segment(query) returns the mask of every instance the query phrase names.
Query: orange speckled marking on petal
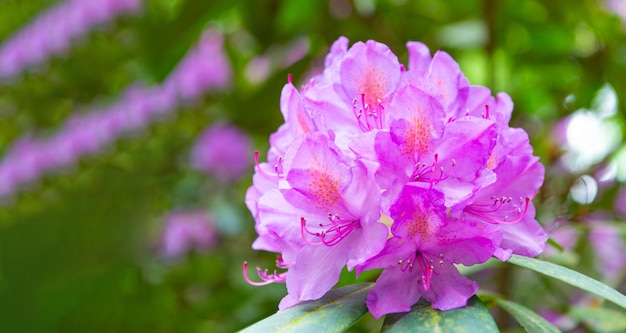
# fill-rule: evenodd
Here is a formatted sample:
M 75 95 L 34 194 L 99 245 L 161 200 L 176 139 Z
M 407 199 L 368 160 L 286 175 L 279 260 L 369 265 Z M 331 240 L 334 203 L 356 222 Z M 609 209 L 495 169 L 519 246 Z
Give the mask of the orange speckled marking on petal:
M 428 211 L 416 210 L 412 216 L 411 220 L 407 221 L 407 230 L 409 235 L 413 238 L 417 236 L 419 240 L 426 241 L 430 240 L 437 231 L 438 230 L 438 226 L 436 222 L 432 221 L 433 217 Z
M 311 179 L 311 181 L 308 186 L 309 193 L 311 193 L 315 198 L 315 206 L 320 209 L 328 209 L 336 204 L 340 198 L 339 187 L 340 179 L 325 167 L 313 167 L 307 171 Z
M 415 116 L 410 119 L 409 126 L 405 132 L 405 137 L 406 141 L 402 148 L 403 154 L 408 155 L 424 156 L 430 150 L 430 139 L 433 128 L 432 124 L 428 116 L 420 108 L 416 108 L 414 114 Z
M 440 94 L 443 96 L 447 105 L 450 101 L 449 100 L 449 95 L 445 88 L 444 83 L 441 79 L 437 79 L 435 83 L 435 85 Z
M 364 74 L 356 78 L 355 82 L 358 87 L 358 94 L 365 94 L 365 100 L 368 105 L 377 105 L 381 99 L 382 100 L 388 89 L 388 84 L 386 75 L 377 67 L 365 67 Z

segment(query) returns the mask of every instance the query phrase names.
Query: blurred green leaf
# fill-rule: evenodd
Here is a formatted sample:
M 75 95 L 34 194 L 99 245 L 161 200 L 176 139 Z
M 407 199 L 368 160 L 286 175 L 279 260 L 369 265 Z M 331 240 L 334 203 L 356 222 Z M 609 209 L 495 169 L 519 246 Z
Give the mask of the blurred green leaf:
M 577 307 L 570 310 L 570 315 L 575 318 L 582 321 L 588 327 L 595 332 L 604 333 L 611 333 L 626 332 L 626 313 L 606 308 L 587 308 Z
M 290 32 L 291 34 L 295 30 L 302 30 L 306 27 L 308 27 L 314 23 L 323 13 L 320 9 L 324 9 L 320 2 L 308 0 L 301 0 L 299 1 L 283 1 L 276 21 L 276 29 L 284 33 Z
M 530 258 L 517 255 L 513 255 L 507 262 L 523 267 L 528 268 L 557 279 L 584 290 L 592 293 L 610 301 L 626 309 L 626 296 L 606 285 L 598 281 L 580 273 L 565 267 L 538 259 Z
M 459 309 L 444 311 L 435 310 L 426 302 L 422 301 L 415 305 L 409 313 L 400 313 L 387 315 L 384 322 L 382 331 L 390 333 L 407 332 L 499 332 L 494 320 L 487 308 L 477 296 L 473 296 L 468 302 L 467 306 Z
M 143 47 L 142 59 L 149 73 L 158 81 L 162 81 L 181 59 L 196 41 L 211 19 L 215 19 L 220 14 L 236 5 L 238 1 L 184 1 L 176 7 L 178 11 L 176 17 L 164 23 L 164 19 L 156 14 L 164 10 L 154 8 L 150 14 L 145 16 L 143 24 L 139 26 L 140 42 Z
M 549 244 L 550 245 L 560 252 L 563 252 L 564 250 L 564 248 L 556 241 L 551 237 L 549 239 L 548 237 L 547 244 Z
M 282 332 L 282 331 L 303 333 L 308 332 L 318 333 L 321 332 L 342 332 L 351 326 L 367 312 L 365 302 L 367 293 L 373 284 L 365 283 L 367 284 L 356 284 L 336 289 L 330 291 L 323 297 L 318 300 L 312 301 L 307 301 L 277 313 L 241 331 L 242 332 Z
M 500 307 L 513 316 L 524 329 L 528 332 L 534 333 L 547 332 L 560 332 L 560 330 L 555 327 L 542 317 L 533 311 L 517 303 L 497 298 L 493 299 Z

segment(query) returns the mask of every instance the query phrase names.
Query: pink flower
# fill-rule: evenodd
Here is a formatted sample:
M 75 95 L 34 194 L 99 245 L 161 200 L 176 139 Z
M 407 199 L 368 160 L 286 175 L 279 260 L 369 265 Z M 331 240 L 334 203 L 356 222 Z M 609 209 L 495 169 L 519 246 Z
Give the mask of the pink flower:
M 496 226 L 478 222 L 468 222 L 450 216 L 446 213 L 441 192 L 407 184 L 391 209 L 391 218 L 393 222 L 391 229 L 392 235 L 382 252 L 359 267 L 358 271 L 375 268 L 385 268 L 368 297 L 367 304 L 373 315 L 378 318 L 386 313 L 409 311 L 411 306 L 423 297 L 432 302 L 432 306 L 442 310 L 446 310 L 464 306 L 469 298 L 477 291 L 478 285 L 460 274 L 453 264 L 462 264 L 468 266 L 487 261 L 493 254 L 502 235 Z
M 281 308 L 291 305 L 296 301 L 315 299 L 320 297 L 337 283 L 342 268 L 347 265 L 350 270 L 381 250 L 387 237 L 387 227 L 379 222 L 380 214 L 379 207 L 380 195 L 375 183 L 369 181 L 366 167 L 358 161 L 343 160 L 340 152 L 325 136 L 314 133 L 304 137 L 294 148 L 293 155 L 289 155 L 285 161 L 285 168 L 289 170 L 283 180 L 286 184 L 281 188 L 273 189 L 264 194 L 259 201 L 259 229 L 268 234 L 281 251 L 284 262 L 290 267 L 286 280 L 290 296 L 281 302 Z M 280 246 L 286 242 L 289 246 Z M 323 265 L 315 264 L 321 261 Z
M 348 41 L 343 36 L 333 44 L 323 72 L 298 91 L 289 80 L 282 93 L 280 105 L 285 122 L 271 137 L 267 163 L 256 161 L 257 169 L 245 200 L 255 219 L 258 237 L 252 248 L 279 253 L 278 267 L 288 271 L 271 273 L 258 269 L 260 282 L 250 282 L 255 285 L 286 281 L 288 294 L 279 305 L 281 309 L 303 300 L 319 298 L 335 284 L 342 267 L 359 272 L 376 268 L 384 270 L 367 298 L 367 305 L 376 318 L 391 312 L 407 311 L 422 297 L 430 301 L 434 308 L 446 310 L 464 306 L 477 289 L 477 284 L 462 276 L 454 265 L 472 265 L 481 263 L 494 256 L 506 261 L 512 252 L 533 257 L 543 250 L 547 236 L 534 217 L 535 211 L 531 201 L 543 181 L 544 168 L 533 154 L 525 131 L 508 127 L 513 105 L 507 94 L 498 94 L 495 99 L 488 88 L 471 86 L 454 60 L 443 51 L 431 56 L 427 46 L 416 42 L 409 42 L 409 70 L 405 69 L 387 46 L 373 41 L 359 42 L 348 48 Z
M 530 200 L 535 194 L 543 182 L 544 174 L 544 167 L 538 162 L 538 158 L 532 155 L 532 148 L 529 143 L 527 134 L 521 129 L 505 128 L 500 134 L 500 139 L 489 157 L 486 167 L 496 174 L 496 180 L 491 184 L 482 188 L 476 193 L 474 202 L 464 208 L 465 220 L 480 220 L 490 223 L 499 225 L 503 233 L 503 240 L 495 256 L 502 260 L 507 260 L 512 253 L 533 257 L 541 253 L 548 238 L 547 234 L 535 219 L 535 208 Z

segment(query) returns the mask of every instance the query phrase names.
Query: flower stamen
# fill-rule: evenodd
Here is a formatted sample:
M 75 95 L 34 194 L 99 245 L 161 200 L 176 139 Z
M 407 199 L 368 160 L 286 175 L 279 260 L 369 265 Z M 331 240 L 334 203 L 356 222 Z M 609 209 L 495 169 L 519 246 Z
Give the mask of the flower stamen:
M 264 270 L 258 267 L 257 268 L 257 273 L 258 277 L 262 280 L 262 282 L 258 282 L 250 280 L 247 274 L 248 263 L 244 260 L 243 267 L 243 276 L 245 281 L 249 284 L 255 286 L 262 286 L 267 285 L 273 283 L 283 283 L 286 281 L 287 273 L 288 272 L 278 273 L 275 269 L 273 273 L 271 273 L 266 269 Z M 277 258 L 277 266 L 281 268 L 286 268 L 286 264 L 282 261 L 282 257 Z M 278 262 L 280 260 L 282 266 L 278 266 Z
M 506 206 L 511 204 L 513 200 L 509 197 L 494 197 L 490 198 L 494 201 L 488 204 L 475 203 L 465 208 L 465 211 L 484 220 L 489 223 L 496 224 L 514 224 L 522 220 L 526 215 L 530 201 L 530 197 L 520 198 L 520 205 L 514 204 L 507 210 L 502 209 Z M 499 215 L 506 214 L 499 219 L 493 216 L 497 214 Z M 512 214 L 517 217 L 513 220 L 509 220 Z
M 259 160 L 259 152 L 255 150 L 254 154 L 254 158 L 255 166 L 259 172 L 269 177 L 273 177 L 284 178 L 283 171 L 283 167 L 282 163 L 284 158 L 280 157 L 278 158 L 276 163 L 273 168 L 275 174 L 273 175 L 264 170 L 263 169 L 260 165 Z
M 429 166 L 426 164 L 421 162 L 417 162 L 414 167 L 414 170 L 412 176 L 413 181 L 420 182 L 426 182 L 430 183 L 430 188 L 443 180 L 448 179 L 443 166 L 438 166 L 438 154 L 434 154 L 434 162 Z M 456 161 L 452 159 L 452 167 L 456 166 Z M 440 173 L 437 176 L 437 170 Z
M 412 253 L 404 259 L 398 260 L 398 264 L 403 272 L 412 272 L 416 262 L 420 269 L 420 277 L 418 281 L 422 283 L 423 288 L 427 291 L 430 289 L 433 275 L 438 275 L 442 272 L 438 272 L 435 265 L 437 262 L 440 269 L 444 264 L 444 255 L 440 254 L 436 257 L 438 260 L 430 259 L 427 254 L 419 251 L 416 252 Z
M 366 102 L 366 98 L 365 94 L 361 94 L 360 107 L 357 99 L 355 98 L 352 103 L 354 115 L 358 123 L 361 130 L 365 132 L 370 131 L 375 128 L 382 129 L 383 127 L 383 115 L 385 111 L 385 108 L 381 99 L 376 99 L 376 106 L 371 105 Z
M 489 105 L 485 105 L 485 112 L 486 113 L 482 114 L 483 118 L 489 120 Z
M 412 272 L 414 266 L 415 258 L 415 253 L 413 253 L 409 255 L 409 256 L 402 260 L 398 260 L 398 264 L 399 264 L 402 271 L 404 272 L 408 270 L 410 272 Z
M 305 218 L 301 216 L 301 234 L 303 239 L 307 244 L 316 246 L 319 245 L 333 246 L 339 243 L 360 226 L 357 219 L 344 219 L 337 215 L 329 214 L 328 217 L 329 223 L 320 223 L 319 228 L 325 229 L 321 231 L 312 231 L 307 228 Z M 319 238 L 320 242 L 311 242 L 306 236 L 305 232 Z

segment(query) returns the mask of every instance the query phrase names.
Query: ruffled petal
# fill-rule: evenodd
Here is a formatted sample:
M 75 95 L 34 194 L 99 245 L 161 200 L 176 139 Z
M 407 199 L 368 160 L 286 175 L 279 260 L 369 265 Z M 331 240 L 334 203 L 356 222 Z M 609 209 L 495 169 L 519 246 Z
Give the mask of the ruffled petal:
M 398 312 L 407 312 L 420 298 L 420 292 L 417 281 L 418 277 L 417 270 L 412 271 L 414 272 L 403 271 L 398 267 L 388 269 L 384 270 L 377 280 L 375 286 L 368 294 L 366 303 L 369 310 L 375 318 L 379 318 L 386 314 Z
M 432 303 L 431 307 L 444 311 L 462 307 L 466 305 L 469 298 L 475 294 L 478 289 L 478 284 L 460 274 L 454 265 L 445 265 L 439 276 L 432 277 L 429 291 L 424 291 L 420 284 L 421 293 L 423 293 L 423 297 Z

